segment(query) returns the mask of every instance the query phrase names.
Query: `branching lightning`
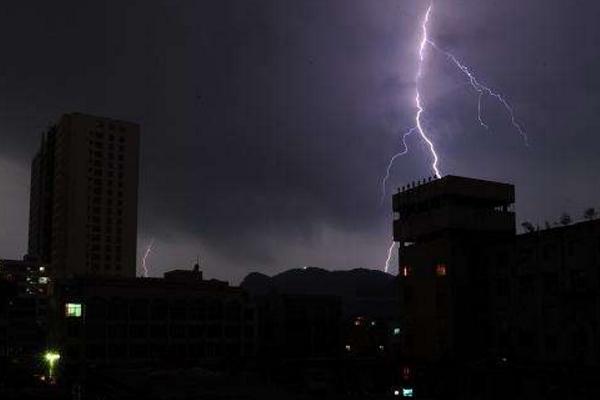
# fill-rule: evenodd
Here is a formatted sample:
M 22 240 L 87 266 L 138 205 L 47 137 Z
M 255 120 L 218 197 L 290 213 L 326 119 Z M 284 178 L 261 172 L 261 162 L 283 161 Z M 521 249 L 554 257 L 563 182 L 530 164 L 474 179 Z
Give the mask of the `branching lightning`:
M 143 275 L 146 279 L 149 275 L 149 271 L 147 265 L 147 259 L 151 252 L 154 244 L 154 239 L 151 239 L 150 244 L 148 245 L 142 258 L 142 265 Z
M 478 94 L 478 120 L 481 126 L 489 130 L 489 126 L 483 121 L 482 114 L 482 100 L 484 95 L 487 95 L 496 98 L 500 104 L 504 107 L 510 119 L 510 121 L 515 130 L 520 134 L 524 142 L 528 147 L 528 138 L 526 133 L 516 118 L 514 111 L 512 107 L 503 95 L 493 90 L 489 87 L 481 83 L 466 65 L 459 61 L 458 58 L 451 53 L 442 49 L 434 42 L 428 39 L 427 43 L 433 48 L 443 54 L 456 65 L 456 66 L 467 78 L 471 86 Z
M 418 48 L 418 66 L 415 81 L 415 103 L 416 107 L 415 126 L 405 132 L 402 136 L 402 150 L 394 155 L 388 163 L 385 175 L 381 181 L 382 190 L 381 203 L 385 202 L 387 182 L 390 178 L 392 168 L 396 159 L 407 154 L 409 150 L 407 143 L 407 138 L 416 131 L 427 146 L 433 160 L 431 168 L 437 178 L 441 178 L 442 174 L 438 165 L 439 159 L 435 145 L 427 133 L 422 120 L 425 109 L 420 91 L 420 84 L 423 77 L 426 52 L 428 46 L 446 56 L 466 77 L 470 85 L 477 95 L 477 120 L 483 129 L 490 130 L 489 126 L 483 119 L 483 100 L 485 95 L 496 99 L 506 111 L 513 127 L 522 138 L 526 146 L 528 146 L 528 136 L 516 117 L 513 108 L 503 95 L 480 82 L 471 70 L 453 54 L 445 50 L 429 38 L 428 26 L 433 8 L 432 2 L 427 9 L 421 24 L 422 33 Z M 390 264 L 395 243 L 394 241 L 389 248 L 385 265 L 385 272 L 389 271 Z
M 473 72 L 453 54 L 445 50 L 439 46 L 429 37 L 428 27 L 434 4 L 430 4 L 427 10 L 421 25 L 422 34 L 418 49 L 418 67 L 415 82 L 416 93 L 415 98 L 416 107 L 417 111 L 415 117 L 415 126 L 405 133 L 402 137 L 402 141 L 403 149 L 392 157 L 389 162 L 384 177 L 381 182 L 382 190 L 382 204 L 385 199 L 387 183 L 390 177 L 391 171 L 397 158 L 408 153 L 408 147 L 406 141 L 407 137 L 416 130 L 428 147 L 433 159 L 431 167 L 436 177 L 441 177 L 441 173 L 438 166 L 439 160 L 433 141 L 431 140 L 422 124 L 422 116 L 425 111 L 420 90 L 420 81 L 422 80 L 424 72 L 423 70 L 427 47 L 430 47 L 447 57 L 466 77 L 470 85 L 477 94 L 478 98 L 477 103 L 477 121 L 484 129 L 489 130 L 489 125 L 484 121 L 483 114 L 483 100 L 485 95 L 496 99 L 506 111 L 513 127 L 519 134 L 522 138 L 525 144 L 528 145 L 528 138 L 525 131 L 517 119 L 513 108 L 503 95 L 480 82 Z
M 407 137 L 409 136 L 417 130 L 417 127 L 415 126 L 403 134 L 402 139 L 403 146 L 403 150 L 392 157 L 389 162 L 387 167 L 385 176 L 382 180 L 382 192 L 381 203 L 385 202 L 387 181 L 390 177 L 391 171 L 394 162 L 397 158 L 402 156 L 408 153 L 408 146 L 406 142 Z
M 422 23 L 422 35 L 418 49 L 419 59 L 417 73 L 415 80 L 415 103 L 417 111 L 415 117 L 415 126 L 402 135 L 403 150 L 395 154 L 389 161 L 385 176 L 382 180 L 382 191 L 381 202 L 383 203 L 385 199 L 387 182 L 390 176 L 391 170 L 396 159 L 408 153 L 408 146 L 406 142 L 407 137 L 414 132 L 417 131 L 419 135 L 427 145 L 431 153 L 433 160 L 431 167 L 437 178 L 441 177 L 441 173 L 438 167 L 439 159 L 434 144 L 427 134 L 422 123 L 422 117 L 425 110 L 421 99 L 420 88 L 420 82 L 423 75 L 423 67 L 425 59 L 425 55 L 427 44 L 430 43 L 428 32 L 428 26 L 433 5 L 431 4 L 428 8 Z

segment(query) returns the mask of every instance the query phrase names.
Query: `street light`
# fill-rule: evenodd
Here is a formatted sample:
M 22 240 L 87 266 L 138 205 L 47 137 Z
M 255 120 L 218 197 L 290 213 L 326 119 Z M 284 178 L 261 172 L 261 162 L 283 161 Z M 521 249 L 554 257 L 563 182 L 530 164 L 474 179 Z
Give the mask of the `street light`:
M 48 370 L 50 381 L 54 381 L 54 372 L 56 365 L 60 359 L 60 357 L 61 357 L 59 353 L 54 351 L 47 351 L 44 355 L 44 359 L 46 362 L 48 366 Z

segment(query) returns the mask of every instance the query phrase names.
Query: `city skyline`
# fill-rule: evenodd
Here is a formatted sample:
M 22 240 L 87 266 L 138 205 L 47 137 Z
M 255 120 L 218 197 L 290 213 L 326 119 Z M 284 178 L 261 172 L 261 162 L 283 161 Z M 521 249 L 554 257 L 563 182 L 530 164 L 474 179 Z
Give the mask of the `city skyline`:
M 2 201 L 0 251 L 4 258 L 17 258 L 26 254 L 29 166 L 42 132 L 64 112 L 81 112 L 134 121 L 142 128 L 138 258 L 153 237 L 156 245 L 150 259 L 151 275 L 158 276 L 169 268 L 190 264 L 199 257 L 208 275 L 236 282 L 254 269 L 269 274 L 300 266 L 382 268 L 391 238 L 390 201 L 379 207 L 379 180 L 391 155 L 401 149 L 400 133 L 411 126 L 415 43 L 426 2 L 331 2 L 323 8 L 308 4 L 281 5 L 271 1 L 251 6 L 178 4 L 175 8 L 154 4 L 141 10 L 132 5 L 82 6 L 43 5 L 22 28 L 3 20 L 3 29 L 14 30 L 24 37 L 19 45 L 7 43 L 13 35 L 5 32 L 3 46 L 11 63 L 3 67 L 4 110 L 0 119 L 0 193 Z M 432 54 L 428 70 L 433 79 L 425 86 L 432 132 L 438 141 L 447 173 L 511 182 L 517 186 L 517 219 L 541 224 L 556 221 L 564 210 L 577 219 L 587 207 L 600 206 L 595 137 L 597 93 L 585 91 L 597 84 L 597 40 L 600 30 L 593 25 L 593 6 L 577 8 L 545 2 L 507 2 L 492 5 L 474 1 L 437 3 L 431 33 L 485 76 L 486 83 L 504 89 L 530 134 L 531 147 L 525 148 L 492 102 L 484 103 L 494 127 L 490 133 L 481 130 L 472 112 L 478 98 L 468 91 L 462 77 Z M 414 140 L 412 155 L 395 163 L 390 189 L 431 175 L 427 155 Z M 76 21 L 77 38 L 69 29 L 43 21 L 69 18 Z M 3 18 L 23 16 L 26 7 L 11 4 Z M 38 61 L 46 56 L 58 59 L 52 65 Z M 78 62 L 65 61 L 76 48 Z

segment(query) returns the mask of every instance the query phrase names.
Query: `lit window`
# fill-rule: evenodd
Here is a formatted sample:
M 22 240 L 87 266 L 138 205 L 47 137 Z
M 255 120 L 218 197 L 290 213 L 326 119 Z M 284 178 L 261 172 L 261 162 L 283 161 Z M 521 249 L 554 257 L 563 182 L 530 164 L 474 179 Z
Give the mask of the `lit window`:
M 351 351 L 351 346 L 350 345 L 346 345 L 345 347 L 346 351 Z
M 446 264 L 437 264 L 435 268 L 436 277 L 437 276 L 446 276 L 447 274 L 447 268 Z
M 412 388 L 404 388 L 403 387 L 402 392 L 403 397 L 413 397 L 413 395 L 414 393 Z
M 402 330 L 398 327 L 397 327 L 393 329 L 393 335 L 396 336 L 400 335 L 401 331 Z
M 80 318 L 82 315 L 82 305 L 77 303 L 67 303 L 65 306 L 65 316 L 68 317 L 73 317 Z
M 402 274 L 402 276 L 407 277 L 412 275 L 412 268 L 408 265 L 404 265 L 401 270 Z

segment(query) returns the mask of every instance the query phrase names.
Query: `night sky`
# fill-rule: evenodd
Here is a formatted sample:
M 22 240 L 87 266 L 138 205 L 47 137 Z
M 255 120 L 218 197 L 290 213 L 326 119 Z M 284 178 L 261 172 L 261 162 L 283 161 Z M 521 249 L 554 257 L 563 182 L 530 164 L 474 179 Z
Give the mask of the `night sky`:
M 20 258 L 26 250 L 30 161 L 39 144 L 41 133 L 63 113 L 76 111 L 135 121 L 142 125 L 139 219 L 139 249 L 155 238 L 155 252 L 148 258 L 152 276 L 174 267 L 189 267 L 199 255 L 206 276 L 237 282 L 250 271 L 275 272 L 306 265 L 335 269 L 358 267 L 382 268 L 391 238 L 391 199 L 381 205 L 379 183 L 390 157 L 401 149 L 400 134 L 413 125 L 415 79 L 420 21 L 429 3 L 425 1 L 392 0 L 144 1 L 20 1 L 3 3 L 0 26 L 0 258 Z M 518 221 L 553 222 L 565 210 L 578 220 L 585 207 L 600 206 L 600 24 L 600 3 L 592 0 L 437 0 L 431 20 L 431 38 L 469 65 L 482 82 L 504 93 L 529 136 L 530 146 L 526 148 L 501 107 L 489 98 L 482 104 L 490 133 L 480 127 L 476 118 L 477 97 L 458 70 L 439 54 L 428 52 L 422 87 L 426 127 L 439 150 L 441 172 L 516 183 Z M 391 189 L 432 174 L 429 153 L 415 135 L 408 140 L 412 153 L 396 162 L 390 182 Z

